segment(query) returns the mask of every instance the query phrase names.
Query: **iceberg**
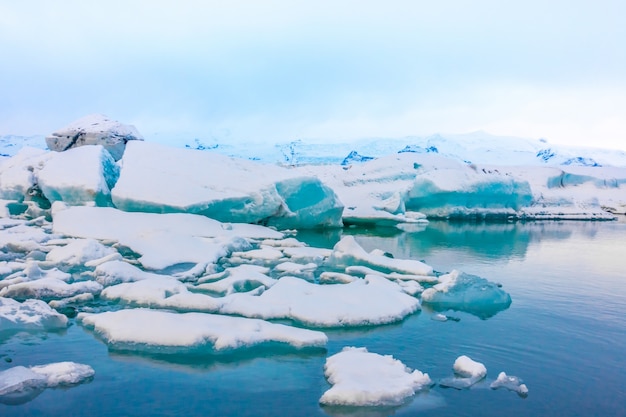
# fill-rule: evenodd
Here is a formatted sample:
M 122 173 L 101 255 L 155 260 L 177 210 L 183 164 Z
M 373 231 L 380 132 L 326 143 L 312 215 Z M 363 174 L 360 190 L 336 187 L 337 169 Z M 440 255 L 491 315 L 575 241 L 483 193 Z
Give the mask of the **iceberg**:
M 440 282 L 422 293 L 422 304 L 439 311 L 450 310 L 463 311 L 472 314 L 482 319 L 486 319 L 509 307 L 512 301 L 510 295 L 494 283 L 482 278 L 455 270 L 450 273 L 439 277 Z
M 43 194 L 50 202 L 62 201 L 70 205 L 94 204 L 100 206 L 111 206 L 110 189 L 115 185 L 119 175 L 119 168 L 109 153 L 101 146 L 84 146 L 59 153 L 52 153 L 41 170 L 36 174 L 37 183 Z
M 453 368 L 455 375 L 454 377 L 442 379 L 439 383 L 441 386 L 462 389 L 468 388 L 485 378 L 487 371 L 486 367 L 481 363 L 473 360 L 467 356 L 463 355 L 458 357 L 455 361 Z
M 345 347 L 342 351 L 328 358 L 324 367 L 325 376 L 332 387 L 321 396 L 320 403 L 324 405 L 345 406 L 388 406 L 401 405 L 421 390 L 429 388 L 432 383 L 428 375 L 418 370 L 412 370 L 391 355 L 382 355 L 370 352 L 365 348 Z
M 68 320 L 66 316 L 58 313 L 41 300 L 30 299 L 21 303 L 10 298 L 5 298 L 0 296 L 0 331 L 25 330 L 45 330 L 50 331 L 64 329 L 68 327 Z
M 179 149 L 141 142 L 130 142 L 127 147 L 122 163 L 120 178 L 112 191 L 114 206 L 126 211 L 138 211 L 158 213 L 174 213 L 179 212 L 203 215 L 224 222 L 235 222 L 271 225 L 281 229 L 297 227 L 302 228 L 322 226 L 340 226 L 343 206 L 333 191 L 317 178 L 298 175 L 293 171 L 281 167 L 226 157 L 215 153 L 184 149 Z
M 77 318 L 82 325 L 94 331 L 112 350 L 142 352 L 158 354 L 197 353 L 222 353 L 267 344 L 277 344 L 297 349 L 312 348 L 324 348 L 327 342 L 327 336 L 321 332 L 272 323 L 261 320 L 200 313 L 176 313 L 146 309 L 131 309 L 95 314 L 80 313 Z

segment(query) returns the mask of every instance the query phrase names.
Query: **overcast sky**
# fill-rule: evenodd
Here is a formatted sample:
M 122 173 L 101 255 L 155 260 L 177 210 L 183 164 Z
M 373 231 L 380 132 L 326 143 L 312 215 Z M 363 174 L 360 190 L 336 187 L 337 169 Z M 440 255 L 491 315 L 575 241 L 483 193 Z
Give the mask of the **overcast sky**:
M 495 134 L 547 139 L 551 143 L 626 148 L 626 0 L 566 0 L 348 1 L 251 0 L 247 1 L 71 0 L 0 0 L 0 134 L 46 134 L 90 113 L 100 113 L 135 126 L 149 139 L 151 135 L 180 135 L 223 140 L 281 141 L 300 138 L 338 139 L 460 133 L 482 130 Z

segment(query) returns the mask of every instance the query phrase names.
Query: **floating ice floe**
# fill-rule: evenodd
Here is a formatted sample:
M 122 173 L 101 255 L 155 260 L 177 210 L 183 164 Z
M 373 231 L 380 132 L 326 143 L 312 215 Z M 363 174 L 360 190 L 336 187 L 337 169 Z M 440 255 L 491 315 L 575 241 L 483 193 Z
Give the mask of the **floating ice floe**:
M 74 282 L 70 284 L 62 280 L 55 278 L 41 278 L 41 279 L 13 284 L 3 288 L 0 291 L 0 297 L 8 297 L 22 299 L 34 298 L 47 300 L 71 297 L 79 294 L 88 293 L 96 295 L 102 291 L 102 285 L 94 281 L 84 281 Z
M 80 384 L 90 380 L 95 375 L 95 371 L 90 366 L 71 362 L 61 362 L 44 365 L 34 366 L 28 368 L 23 366 L 16 366 L 0 372 L 0 403 L 15 405 L 25 403 L 34 398 L 46 388 L 66 387 Z
M 246 239 L 282 238 L 282 234 L 266 227 L 244 224 L 225 224 L 203 216 L 181 213 L 162 214 L 125 212 L 111 208 L 97 207 L 71 207 L 64 210 L 60 209 L 54 212 L 53 221 L 53 230 L 57 233 L 77 237 L 116 241 L 142 256 L 138 259 L 146 269 L 160 270 L 174 265 L 188 263 L 212 263 L 236 250 L 249 249 L 250 244 Z
M 46 256 L 46 261 L 53 265 L 64 265 L 70 267 L 82 266 L 92 261 L 100 259 L 118 253 L 114 249 L 105 246 L 99 242 L 93 239 L 76 239 L 74 240 L 69 240 L 66 245 L 54 247 Z
M 186 285 L 174 278 L 167 276 L 155 276 L 148 279 L 144 279 L 134 282 L 127 282 L 105 288 L 100 295 L 102 299 L 121 302 L 129 305 L 155 308 L 172 309 L 179 311 L 187 311 L 218 312 L 223 303 L 222 299 L 203 294 L 190 292 Z
M 490 388 L 495 389 L 501 388 L 505 388 L 509 390 L 517 393 L 522 397 L 526 397 L 528 394 L 528 389 L 521 379 L 515 376 L 509 376 L 504 372 L 500 372 L 497 379 L 490 384 Z
M 204 215 L 225 222 L 262 223 L 282 228 L 303 228 L 321 226 L 340 226 L 343 206 L 332 190 L 315 177 L 305 177 L 281 167 L 226 157 L 215 153 L 175 148 L 140 142 L 130 142 L 127 147 L 119 180 L 112 191 L 113 201 L 116 207 L 125 210 L 163 213 L 182 212 Z M 207 166 L 213 172 L 219 172 L 220 176 L 207 174 Z
M 406 294 L 400 286 L 384 278 L 373 275 L 344 284 L 319 285 L 294 277 L 283 277 L 270 288 L 259 295 L 247 294 L 233 294 L 224 298 L 220 312 L 264 319 L 289 319 L 307 326 L 319 327 L 366 326 L 386 324 L 400 321 L 420 308 L 418 299 Z
M 467 356 L 463 355 L 458 357 L 455 361 L 453 368 L 455 375 L 454 377 L 442 379 L 439 383 L 442 386 L 460 389 L 468 388 L 485 378 L 487 371 L 486 367 L 481 363 L 473 360 Z
M 0 331 L 11 330 L 56 330 L 68 328 L 68 320 L 66 316 L 58 313 L 41 300 L 30 299 L 21 303 L 10 298 L 0 297 Z
M 467 274 L 455 270 L 450 273 L 439 277 L 440 282 L 422 293 L 422 303 L 436 310 L 442 311 L 450 309 L 469 313 L 484 319 L 488 318 L 509 307 L 511 303 L 511 298 L 509 294 L 500 288 L 498 284 L 489 281 L 483 278 Z
M 205 291 L 221 295 L 226 295 L 238 292 L 248 292 L 260 287 L 266 289 L 271 287 L 278 281 L 266 275 L 269 273 L 269 268 L 253 265 L 241 265 L 239 266 L 225 269 L 223 272 L 210 275 L 198 279 L 197 284 L 193 288 L 196 290 Z
M 90 315 L 83 313 L 79 314 L 78 319 L 86 327 L 92 329 L 111 348 L 117 350 L 128 350 L 153 353 L 216 353 L 248 348 L 265 344 L 278 344 L 298 349 L 309 348 L 324 348 L 327 342 L 327 336 L 321 332 L 272 323 L 261 320 L 200 313 L 187 313 L 179 314 L 170 312 L 145 309 L 131 309 Z
M 367 253 L 356 241 L 353 236 L 344 236 L 334 247 L 332 253 L 328 261 L 329 264 L 337 268 L 343 268 L 356 265 L 368 267 L 376 271 L 387 273 L 393 272 L 411 275 L 433 275 L 433 268 L 419 261 L 404 259 L 393 259 L 377 253 Z
M 366 348 L 346 347 L 339 353 L 327 358 L 324 368 L 326 377 L 332 387 L 324 393 L 320 399 L 320 403 L 324 405 L 355 406 L 387 406 L 400 405 L 419 391 L 428 388 L 432 383 L 428 375 L 418 370 L 411 370 L 399 360 L 395 359 L 390 355 L 382 355 L 368 352 Z

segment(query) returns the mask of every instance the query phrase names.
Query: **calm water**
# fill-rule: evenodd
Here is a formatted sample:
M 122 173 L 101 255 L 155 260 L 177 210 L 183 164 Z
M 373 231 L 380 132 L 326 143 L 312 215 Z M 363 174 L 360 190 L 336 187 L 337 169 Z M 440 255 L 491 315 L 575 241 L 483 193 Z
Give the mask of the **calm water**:
M 93 382 L 65 390 L 47 390 L 25 405 L 0 405 L 0 416 L 326 416 L 616 416 L 626 416 L 626 223 L 549 222 L 545 223 L 480 225 L 433 223 L 423 231 L 396 233 L 390 230 L 348 229 L 366 249 L 380 248 L 398 257 L 424 260 L 440 272 L 458 269 L 501 283 L 514 299 L 510 308 L 486 320 L 458 312 L 448 312 L 461 321 L 434 322 L 426 309 L 396 325 L 347 331 L 329 331 L 328 352 L 304 355 L 267 353 L 214 360 L 203 358 L 159 358 L 112 354 L 88 332 L 75 324 L 62 334 L 23 334 L 0 338 L 0 356 L 12 358 L 11 365 L 0 360 L 0 370 L 16 365 L 29 365 L 68 360 L 89 364 L 97 371 Z M 324 358 L 345 346 L 363 346 L 376 353 L 391 354 L 410 367 L 429 373 L 433 380 L 451 376 L 454 359 L 465 354 L 487 365 L 487 381 L 465 391 L 435 387 L 398 409 L 370 409 L 320 408 L 317 400 L 328 387 L 323 375 Z M 491 391 L 488 386 L 501 370 L 522 378 L 530 390 L 526 399 L 506 390 Z M 332 246 L 341 236 L 337 233 L 302 233 L 299 238 L 317 246 Z

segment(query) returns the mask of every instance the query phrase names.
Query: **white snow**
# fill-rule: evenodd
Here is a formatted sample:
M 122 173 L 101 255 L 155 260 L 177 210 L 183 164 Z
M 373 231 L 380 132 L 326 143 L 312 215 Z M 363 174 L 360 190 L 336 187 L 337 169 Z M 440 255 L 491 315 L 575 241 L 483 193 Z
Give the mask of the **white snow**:
M 324 368 L 325 375 L 332 387 L 324 393 L 320 399 L 320 403 L 326 405 L 359 406 L 383 406 L 400 405 L 418 391 L 428 388 L 431 384 L 430 377 L 417 369 L 412 371 L 401 362 L 390 355 L 382 355 L 368 352 L 366 348 L 345 347 L 341 352 L 327 358 Z
M 91 378 L 95 375 L 95 371 L 90 366 L 72 362 L 58 362 L 45 365 L 34 366 L 30 367 L 30 370 L 46 378 L 46 387 L 51 388 L 55 387 L 79 384 Z
M 134 282 L 127 282 L 105 288 L 100 295 L 103 299 L 115 301 L 121 301 L 129 305 L 156 308 L 171 309 L 183 311 L 192 311 L 217 312 L 222 304 L 222 299 L 209 296 L 205 294 L 193 293 L 188 290 L 187 286 L 176 279 L 168 276 L 153 276 L 148 279 L 144 279 Z
M 247 348 L 267 343 L 278 343 L 297 348 L 324 347 L 328 341 L 326 335 L 320 332 L 271 323 L 261 320 L 200 313 L 189 313 L 179 314 L 170 312 L 145 309 L 131 309 L 90 315 L 81 313 L 79 319 L 86 327 L 91 328 L 113 349 L 167 353 L 175 353 L 195 351 L 208 351 L 221 352 L 229 350 Z
M 9 330 L 52 330 L 63 329 L 68 326 L 68 320 L 66 316 L 58 313 L 51 308 L 44 302 L 40 300 L 29 299 L 21 303 L 10 298 L 0 297 L 0 331 Z
M 0 402 L 6 399 L 8 404 L 20 404 L 20 397 L 24 397 L 27 401 L 30 393 L 48 388 L 76 385 L 87 381 L 95 375 L 95 371 L 90 366 L 71 362 L 60 362 L 45 365 L 33 366 L 29 368 L 22 366 L 16 366 L 0 372 Z
M 98 283 L 94 281 L 80 281 L 69 284 L 66 282 L 56 278 L 47 278 L 47 277 L 31 281 L 16 283 L 0 289 L 0 297 L 8 297 L 24 299 L 30 298 L 45 299 L 55 299 L 66 298 L 85 293 L 95 294 L 99 294 L 103 287 Z
M 259 295 L 241 294 L 233 294 L 223 299 L 222 313 L 269 319 L 290 319 L 308 326 L 319 327 L 370 326 L 396 322 L 413 313 L 419 309 L 419 300 L 406 294 L 400 286 L 381 277 L 372 275 L 346 284 L 318 285 L 295 277 L 283 277 L 270 288 Z
M 53 248 L 46 256 L 46 260 L 50 263 L 58 265 L 60 264 L 70 266 L 81 266 L 91 261 L 97 260 L 111 255 L 117 252 L 114 249 L 106 247 L 100 243 L 93 239 L 78 239 L 67 242 L 67 245 Z
M 97 207 L 72 207 L 54 212 L 53 229 L 56 233 L 77 237 L 116 241 L 142 255 L 139 260 L 145 268 L 159 270 L 173 265 L 185 263 L 211 263 L 235 250 L 247 249 L 248 243 L 245 238 L 261 239 L 266 238 L 282 238 L 282 234 L 271 229 L 260 226 L 241 224 L 225 224 L 202 216 L 181 213 L 163 214 L 131 212 L 125 212 L 111 208 Z

